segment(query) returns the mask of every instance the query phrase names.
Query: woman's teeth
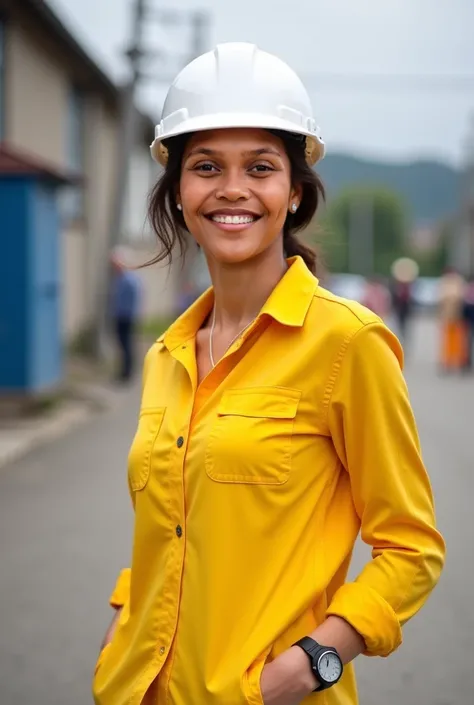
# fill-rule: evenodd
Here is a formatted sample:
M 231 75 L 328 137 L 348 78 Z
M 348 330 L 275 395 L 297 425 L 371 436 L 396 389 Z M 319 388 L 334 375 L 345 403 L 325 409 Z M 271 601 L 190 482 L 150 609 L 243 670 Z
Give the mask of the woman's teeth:
M 255 216 L 245 215 L 237 215 L 233 216 L 227 215 L 214 215 L 210 218 L 216 223 L 229 224 L 247 224 L 252 222 L 255 220 Z

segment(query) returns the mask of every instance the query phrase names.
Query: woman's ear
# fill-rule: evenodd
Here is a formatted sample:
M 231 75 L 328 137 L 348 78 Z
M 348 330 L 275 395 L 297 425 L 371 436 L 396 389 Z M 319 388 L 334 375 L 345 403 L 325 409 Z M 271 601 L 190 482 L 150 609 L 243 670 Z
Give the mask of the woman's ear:
M 289 207 L 289 211 L 292 207 L 294 203 L 298 208 L 300 204 L 302 199 L 302 194 L 303 190 L 301 184 L 296 186 L 292 187 L 290 194 Z

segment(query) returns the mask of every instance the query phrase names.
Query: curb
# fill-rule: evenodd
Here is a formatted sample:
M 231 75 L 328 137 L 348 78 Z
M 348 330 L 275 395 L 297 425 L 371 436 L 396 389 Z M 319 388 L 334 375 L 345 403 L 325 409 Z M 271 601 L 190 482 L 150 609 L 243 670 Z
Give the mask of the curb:
M 18 460 L 28 454 L 33 450 L 66 434 L 71 430 L 83 423 L 90 417 L 90 409 L 84 405 L 73 408 L 65 409 L 56 417 L 47 420 L 36 429 L 26 430 L 25 437 L 12 442 L 11 447 L 0 452 L 0 469 Z
M 80 393 L 75 394 L 75 389 L 71 390 L 75 398 L 74 401 L 65 402 L 57 412 L 50 417 L 39 420 L 36 427 L 21 429 L 0 429 L 0 434 L 10 435 L 18 434 L 18 439 L 7 439 L 5 444 L 7 447 L 2 450 L 2 445 L 0 436 L 0 469 L 22 458 L 34 450 L 66 435 L 71 431 L 90 420 L 93 416 L 111 411 L 120 406 L 127 396 L 125 392 L 112 391 L 90 387 L 86 390 L 82 384 Z

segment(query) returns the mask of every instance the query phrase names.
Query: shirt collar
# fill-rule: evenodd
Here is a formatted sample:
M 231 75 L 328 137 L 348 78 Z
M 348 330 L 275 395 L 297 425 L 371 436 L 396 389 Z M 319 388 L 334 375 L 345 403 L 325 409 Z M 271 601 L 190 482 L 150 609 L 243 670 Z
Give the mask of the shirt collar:
M 273 290 L 258 316 L 268 315 L 283 325 L 294 327 L 302 327 L 312 300 L 318 286 L 318 280 L 309 270 L 301 257 L 297 256 L 287 259 L 289 268 Z M 206 291 L 170 326 L 165 334 L 160 339 L 170 351 L 194 337 L 199 329 L 211 312 L 214 299 L 212 286 Z
M 267 314 L 282 324 L 293 327 L 302 327 L 318 285 L 318 280 L 309 270 L 301 257 L 297 256 L 287 259 L 289 267 L 287 271 L 270 295 L 262 309 L 261 314 Z

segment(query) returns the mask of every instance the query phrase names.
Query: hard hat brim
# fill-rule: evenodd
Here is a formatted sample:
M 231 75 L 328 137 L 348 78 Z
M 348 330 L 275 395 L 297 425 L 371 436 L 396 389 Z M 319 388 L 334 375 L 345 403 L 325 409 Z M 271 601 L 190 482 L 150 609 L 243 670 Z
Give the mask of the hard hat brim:
M 176 127 L 162 134 L 157 134 L 150 148 L 153 159 L 165 167 L 168 160 L 168 151 L 163 144 L 163 140 L 186 134 L 217 129 L 248 128 L 272 130 L 279 130 L 293 134 L 301 135 L 306 138 L 306 160 L 309 166 L 313 166 L 325 156 L 325 144 L 318 134 L 311 133 L 288 120 L 257 113 L 230 114 L 218 113 L 217 114 L 205 115 L 185 120 Z

